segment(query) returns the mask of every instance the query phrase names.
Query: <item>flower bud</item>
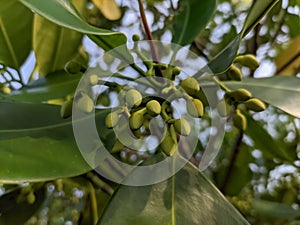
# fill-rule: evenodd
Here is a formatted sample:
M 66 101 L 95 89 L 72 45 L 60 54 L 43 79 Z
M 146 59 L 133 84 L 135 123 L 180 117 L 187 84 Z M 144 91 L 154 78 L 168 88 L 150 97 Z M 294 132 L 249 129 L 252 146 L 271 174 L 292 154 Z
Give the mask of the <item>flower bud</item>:
M 135 106 L 136 107 L 140 105 L 142 101 L 142 96 L 140 92 L 134 89 L 130 89 L 132 90 L 129 90 L 126 94 L 125 98 L 127 103 L 129 107 Z
M 119 121 L 119 118 L 118 111 L 113 111 L 115 112 L 112 112 L 108 114 L 107 115 L 105 120 L 105 124 L 107 128 L 112 128 L 116 126 Z
M 239 63 L 242 65 L 247 67 L 251 69 L 252 70 L 254 70 L 258 68 L 260 64 L 259 63 L 257 59 L 254 55 L 250 54 L 245 54 L 247 55 L 241 55 L 236 57 L 234 61 L 234 62 Z
M 243 88 L 240 88 L 236 90 L 231 92 L 227 93 L 228 96 L 234 98 L 235 101 L 239 102 L 243 102 L 249 100 L 252 96 L 252 94 L 247 90 Z
M 89 81 L 92 86 L 94 86 L 94 85 L 98 84 L 98 76 L 95 74 L 93 74 L 89 76 Z
M 241 70 L 237 67 L 233 65 L 232 64 L 227 72 L 228 76 L 231 79 L 229 80 L 240 81 L 242 80 L 242 75 Z
M 187 110 L 189 114 L 193 117 L 197 118 L 202 117 L 204 113 L 204 109 L 203 104 L 199 99 L 189 99 L 187 102 Z
M 93 101 L 87 94 L 83 93 L 82 94 L 82 95 L 77 102 L 77 107 L 82 111 L 86 113 L 91 113 L 93 111 L 94 107 L 94 103 Z
M 243 103 L 245 104 L 247 109 L 250 110 L 254 111 L 255 112 L 260 112 L 265 110 L 266 108 L 266 107 L 265 103 L 260 100 L 256 98 L 253 98 Z
M 150 100 L 146 105 L 147 111 L 150 115 L 155 116 L 161 113 L 161 107 L 160 103 L 156 100 Z
M 245 116 L 239 111 L 241 110 L 236 110 L 236 112 L 233 116 L 233 122 L 234 126 L 243 131 L 245 131 L 247 127 L 247 120 Z
M 195 78 L 191 77 L 189 77 L 185 79 L 180 82 L 180 86 L 190 95 L 192 96 L 196 95 L 197 92 L 200 91 L 200 86 L 198 82 Z
M 134 34 L 132 37 L 132 40 L 135 42 L 140 41 L 140 36 L 138 34 Z
M 72 114 L 73 99 L 71 99 L 66 101 L 62 104 L 60 112 L 60 114 L 62 118 L 66 118 L 71 116 Z
M 164 137 L 163 138 L 162 142 L 161 142 L 160 146 L 166 155 L 170 156 L 174 154 L 176 151 L 178 147 L 176 134 L 175 129 L 172 123 L 170 126 L 171 127 L 168 127 Z
M 131 129 L 136 130 L 138 129 L 143 125 L 144 121 L 144 115 L 146 112 L 146 108 L 144 108 L 142 109 L 137 111 L 131 114 L 130 118 L 129 119 L 129 125 Z
M 186 119 L 182 118 L 180 119 L 176 119 L 174 123 L 174 127 L 176 132 L 181 135 L 186 136 L 188 136 L 189 135 L 191 131 L 191 127 L 189 123 Z
M 231 106 L 224 100 L 223 100 L 219 102 L 217 106 L 217 110 L 219 114 L 221 117 L 225 117 L 229 116 L 229 115 L 231 111 Z

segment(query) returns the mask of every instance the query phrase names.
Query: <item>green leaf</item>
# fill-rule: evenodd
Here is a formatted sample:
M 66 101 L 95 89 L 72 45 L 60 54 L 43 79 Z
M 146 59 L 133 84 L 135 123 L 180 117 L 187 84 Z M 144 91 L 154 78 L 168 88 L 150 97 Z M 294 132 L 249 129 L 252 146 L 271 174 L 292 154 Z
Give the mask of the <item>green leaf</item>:
M 40 75 L 45 75 L 52 72 L 63 69 L 65 65 L 78 51 L 78 49 L 81 44 L 82 37 L 83 35 L 79 32 L 62 27 L 44 18 L 37 14 L 36 13 L 34 18 L 33 39 L 33 49 L 35 53 L 37 65 L 39 70 Z M 85 9 L 86 5 L 86 1 L 78 0 L 73 0 L 74 6 L 75 4 L 77 10 L 82 13 Z
M 126 44 L 127 39 L 125 35 L 119 32 L 109 31 L 111 30 L 101 29 L 90 25 L 85 21 L 83 20 L 74 7 L 70 2 L 70 0 L 49 0 L 45 1 L 35 0 L 20 0 L 22 3 L 42 16 L 55 23 L 59 25 L 85 34 L 89 34 L 91 36 L 95 35 L 107 45 L 112 49 L 120 45 Z M 109 38 L 117 39 L 118 41 L 116 43 Z
M 97 225 L 106 225 L 110 224 L 119 225 L 146 225 L 177 224 L 200 225 L 198 224 L 222 225 L 249 224 L 212 184 L 198 169 L 188 162 L 185 167 L 178 172 L 172 177 L 165 181 L 156 184 L 145 186 L 120 186 L 115 193 Z M 156 159 L 159 161 L 163 158 L 159 154 Z
M 240 42 L 244 36 L 246 36 L 257 24 L 262 18 L 265 15 L 272 9 L 279 0 L 268 0 L 266 1 L 256 1 L 250 10 L 246 19 L 244 23 L 243 28 L 239 34 L 216 56 L 211 60 L 208 64 L 209 69 L 215 74 L 220 74 L 226 71 L 232 63 L 237 53 L 239 48 Z
M 243 28 L 241 32 L 241 36 L 246 36 L 259 22 L 279 1 L 280 0 L 266 0 L 262 1 L 255 1 L 244 23 Z
M 244 80 L 240 82 L 229 81 L 225 81 L 224 84 L 229 88 L 234 90 L 240 88 L 244 88 L 250 91 L 254 97 L 258 98 L 296 117 L 300 118 L 300 79 L 295 77 L 279 76 L 273 76 L 275 77 L 253 79 L 249 78 Z
M 18 70 L 25 60 L 29 53 L 31 49 L 32 33 L 32 27 L 33 15 L 31 11 L 18 2 L 18 0 L 12 0 L 8 1 L 4 0 L 0 0 L 0 6 L 1 4 L 0 13 L 0 63 L 9 67 L 14 68 Z
M 0 182 L 7 183 L 15 183 L 22 182 L 52 180 L 61 177 L 66 177 L 75 176 L 91 170 L 83 158 L 77 146 L 72 129 L 72 123 L 71 119 L 64 119 L 60 118 L 60 106 L 41 104 L 14 103 L 10 102 L 0 102 L 0 161 Z M 107 113 L 104 109 L 95 113 L 95 119 L 97 124 L 104 130 L 104 118 Z M 102 139 L 107 141 L 111 140 L 106 136 L 110 131 L 100 133 Z
M 247 120 L 247 128 L 245 132 L 246 136 L 247 135 L 253 140 L 255 148 L 261 150 L 265 157 L 270 159 L 272 160 L 275 158 L 285 161 L 293 162 L 293 158 L 289 155 L 287 153 L 280 145 L 280 144 L 276 142 L 259 122 L 253 119 L 254 118 L 245 112 L 243 114 L 246 116 Z
M 200 1 L 196 0 L 180 0 L 179 3 L 179 9 L 174 19 L 173 23 L 174 31 L 173 38 L 173 42 L 181 45 L 185 45 L 190 44 L 199 33 L 206 25 L 209 21 L 214 12 L 216 5 L 216 0 L 204 0 Z
M 252 207 L 255 214 L 266 216 L 273 218 L 278 218 L 292 220 L 292 219 L 300 216 L 300 210 L 296 209 L 289 205 L 281 203 L 274 202 L 263 200 L 254 200 L 252 203 Z
M 82 76 L 82 74 L 71 75 L 63 71 L 57 71 L 55 72 L 48 75 L 50 76 L 43 77 L 31 83 L 27 86 L 19 90 L 12 91 L 11 96 L 10 94 L 9 99 L 17 101 L 29 102 L 36 103 L 40 103 L 45 102 L 50 99 L 64 98 L 66 95 L 74 93 L 78 84 L 78 83 Z
M 25 223 L 30 217 L 34 215 L 41 206 L 45 199 L 46 195 L 46 190 L 42 187 L 35 189 L 35 202 L 32 204 L 30 204 L 26 201 L 26 196 L 24 196 L 25 199 L 19 200 L 19 198 L 21 194 L 21 190 L 20 188 L 11 192 L 9 192 L 0 197 L 0 225 L 8 225 L 25 224 Z M 16 215 L 17 212 L 17 217 Z

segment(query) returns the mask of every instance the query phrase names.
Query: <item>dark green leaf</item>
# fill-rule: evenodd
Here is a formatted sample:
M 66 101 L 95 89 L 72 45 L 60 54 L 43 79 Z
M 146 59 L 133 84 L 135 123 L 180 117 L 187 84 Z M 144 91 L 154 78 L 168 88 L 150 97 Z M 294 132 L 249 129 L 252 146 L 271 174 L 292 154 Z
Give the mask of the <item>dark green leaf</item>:
M 32 27 L 33 15 L 31 11 L 18 2 L 18 0 L 12 0 L 8 1 L 4 0 L 0 0 L 0 6 L 1 4 L 0 13 L 0 63 L 13 68 L 19 69 L 28 55 L 31 49 L 32 33 Z
M 214 186 L 208 180 L 200 171 L 188 162 L 185 167 L 178 172 L 172 177 L 165 181 L 152 185 L 138 187 L 126 186 L 121 186 L 116 192 L 111 200 L 98 224 L 101 225 L 143 225 L 180 224 L 197 225 L 202 224 L 217 225 L 233 225 L 237 224 L 242 225 L 248 223 Z
M 253 117 L 249 115 L 245 113 L 244 113 L 247 118 L 247 128 L 245 132 L 245 134 L 249 136 L 253 141 L 254 143 L 254 147 L 262 151 L 266 158 L 268 158 L 272 160 L 275 158 L 285 161 L 289 161 L 292 162 L 293 158 L 286 153 L 282 148 L 279 143 L 276 142 L 265 129 L 261 124 L 252 118 Z
M 35 201 L 33 204 L 29 204 L 26 200 L 26 196 L 23 196 L 24 198 L 20 200 L 21 190 L 22 189 L 18 189 L 14 191 L 10 192 L 7 193 L 0 197 L 0 225 L 11 225 L 24 224 L 30 217 L 34 215 L 41 206 L 45 199 L 46 195 L 46 191 L 43 187 L 39 187 L 41 188 L 35 189 L 34 195 L 35 193 Z
M 77 53 L 78 49 L 81 44 L 82 34 L 76 31 L 65 28 L 58 25 L 36 14 L 34 19 L 33 38 L 33 49 L 35 53 L 36 59 L 37 64 L 40 75 L 45 75 L 51 72 L 63 69 L 66 63 Z M 86 7 L 86 1 L 80 0 L 73 0 L 74 5 L 79 12 L 83 13 Z
M 274 76 L 274 77 L 254 79 L 249 78 L 245 79 L 241 82 L 237 82 L 231 81 L 224 82 L 227 87 L 234 90 L 240 88 L 244 88 L 250 91 L 254 97 L 258 98 L 296 117 L 300 118 L 300 79 L 295 77 L 281 76 Z
M 200 1 L 196 0 L 180 0 L 179 3 L 179 8 L 178 13 L 175 17 L 173 23 L 174 31 L 173 38 L 173 42 L 181 45 L 185 45 L 190 44 L 199 33 L 206 25 L 209 21 L 214 12 L 216 5 L 216 0 L 204 0 Z
M 83 158 L 76 144 L 72 128 L 72 123 L 71 119 L 64 119 L 60 118 L 60 107 L 52 105 L 0 102 L 0 161 L 0 182 L 7 183 L 14 183 L 28 181 L 52 180 L 61 177 L 75 176 L 91 170 Z M 95 118 L 97 125 L 104 127 L 104 117 L 108 112 L 104 110 L 95 112 Z M 105 136 L 109 131 L 100 133 L 102 139 L 107 141 L 111 140 Z
M 252 203 L 252 207 L 255 214 L 257 214 L 274 218 L 288 219 L 290 220 L 292 219 L 300 216 L 300 211 L 297 209 L 296 209 L 289 205 L 280 203 L 262 200 L 254 200 Z
M 64 71 L 58 71 L 53 73 L 49 74 L 49 76 L 43 77 L 31 83 L 27 86 L 19 90 L 13 91 L 9 97 L 9 99 L 18 101 L 38 103 L 45 102 L 50 99 L 63 98 L 67 95 L 75 92 L 78 83 L 82 76 L 82 74 L 72 75 L 68 74 Z

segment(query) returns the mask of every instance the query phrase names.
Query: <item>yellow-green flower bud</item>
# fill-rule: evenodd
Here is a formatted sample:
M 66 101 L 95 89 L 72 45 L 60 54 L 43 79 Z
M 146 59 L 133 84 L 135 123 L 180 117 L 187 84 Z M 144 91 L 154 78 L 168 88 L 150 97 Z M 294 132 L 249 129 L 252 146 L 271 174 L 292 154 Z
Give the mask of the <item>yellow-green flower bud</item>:
M 181 68 L 177 66 L 175 66 L 172 71 L 172 75 L 176 76 L 180 74 L 181 72 Z
M 113 111 L 115 112 L 112 112 L 108 114 L 107 115 L 105 120 L 105 124 L 107 128 L 112 128 L 116 126 L 118 124 L 119 120 L 119 116 L 118 113 L 119 115 L 118 111 Z
M 134 106 L 136 107 L 140 105 L 142 101 L 142 96 L 140 92 L 134 89 L 129 90 L 126 94 L 125 99 L 129 107 L 133 107 Z
M 232 64 L 227 72 L 228 76 L 231 80 L 237 81 L 241 81 L 242 79 L 242 75 L 241 70 L 237 67 L 233 65 Z
M 235 101 L 239 102 L 243 102 L 249 100 L 252 96 L 252 94 L 247 90 L 243 88 L 240 88 L 236 90 L 228 93 L 228 96 L 234 98 Z
M 137 111 L 131 114 L 130 118 L 129 119 L 129 125 L 131 129 L 136 130 L 138 129 L 143 125 L 144 121 L 144 115 L 147 111 L 146 108 L 144 108 L 142 109 Z
M 245 104 L 247 109 L 250 110 L 257 112 L 265 111 L 266 107 L 265 103 L 260 100 L 256 98 L 253 98 L 243 103 Z
M 166 155 L 170 156 L 174 154 L 176 151 L 178 147 L 177 142 L 177 138 L 175 129 L 172 123 L 170 126 L 171 127 L 168 127 L 165 135 L 160 145 L 160 146 Z
M 182 118 L 180 119 L 176 119 L 174 123 L 174 127 L 176 132 L 181 135 L 186 136 L 188 136 L 189 135 L 191 131 L 191 127 L 189 123 L 186 119 Z
M 34 203 L 36 199 L 36 197 L 33 191 L 32 191 L 27 195 L 26 199 L 29 204 L 34 204 Z
M 82 94 L 82 95 L 77 102 L 77 107 L 82 111 L 86 113 L 89 113 L 93 111 L 94 107 L 94 103 L 93 101 L 87 94 L 83 93 Z
M 200 86 L 198 82 L 195 78 L 191 77 L 189 77 L 185 79 L 180 82 L 180 86 L 190 95 L 192 96 L 196 95 L 197 92 L 200 91 Z
M 116 140 L 110 152 L 112 153 L 116 153 L 122 151 L 124 148 L 125 147 L 123 143 L 118 140 L 120 139 L 116 139 Z
M 190 99 L 188 100 L 187 101 L 187 110 L 189 114 L 193 117 L 197 118 L 202 117 L 204 113 L 204 109 L 203 104 L 199 99 Z
M 250 54 L 245 54 L 247 55 L 240 55 L 235 58 L 234 62 L 239 63 L 242 65 L 247 67 L 251 69 L 252 70 L 254 70 L 258 68 L 260 64 L 259 63 L 257 59 L 254 55 Z
M 247 127 L 247 120 L 245 116 L 240 112 L 241 111 L 237 109 L 235 114 L 233 116 L 233 122 L 234 126 L 241 130 L 245 131 Z
M 98 76 L 95 74 L 93 74 L 89 76 L 89 80 L 90 84 L 94 86 L 94 85 L 98 84 Z
M 100 94 L 97 99 L 97 104 L 99 104 L 105 106 L 109 106 L 110 104 L 110 99 L 107 93 L 105 92 L 104 92 Z
M 138 34 L 134 34 L 132 37 L 132 40 L 135 42 L 140 41 L 140 36 Z
M 150 100 L 146 105 L 147 110 L 148 114 L 153 115 L 151 116 L 155 116 L 161 113 L 161 106 L 159 102 L 155 100 Z
M 11 93 L 11 89 L 7 86 L 5 86 L 2 88 L 2 92 L 7 95 L 9 95 Z
M 73 99 L 72 99 L 65 101 L 61 107 L 60 114 L 62 118 L 66 118 L 72 115 L 72 109 L 73 103 Z

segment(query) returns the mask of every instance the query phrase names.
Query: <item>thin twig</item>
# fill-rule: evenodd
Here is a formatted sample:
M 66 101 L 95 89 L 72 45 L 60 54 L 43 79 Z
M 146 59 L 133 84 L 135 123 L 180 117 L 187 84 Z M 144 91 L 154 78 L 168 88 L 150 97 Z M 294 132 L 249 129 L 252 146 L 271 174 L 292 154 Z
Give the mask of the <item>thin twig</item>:
M 145 13 L 144 7 L 142 1 L 143 0 L 138 0 L 140 14 L 144 29 L 146 34 L 149 41 L 150 46 L 151 50 L 152 57 L 155 63 L 156 61 L 156 63 L 160 62 L 159 56 L 157 51 L 154 45 L 153 40 L 152 34 L 149 27 Z M 162 73 L 161 71 L 157 69 L 156 71 L 158 74 L 158 76 L 162 77 Z

